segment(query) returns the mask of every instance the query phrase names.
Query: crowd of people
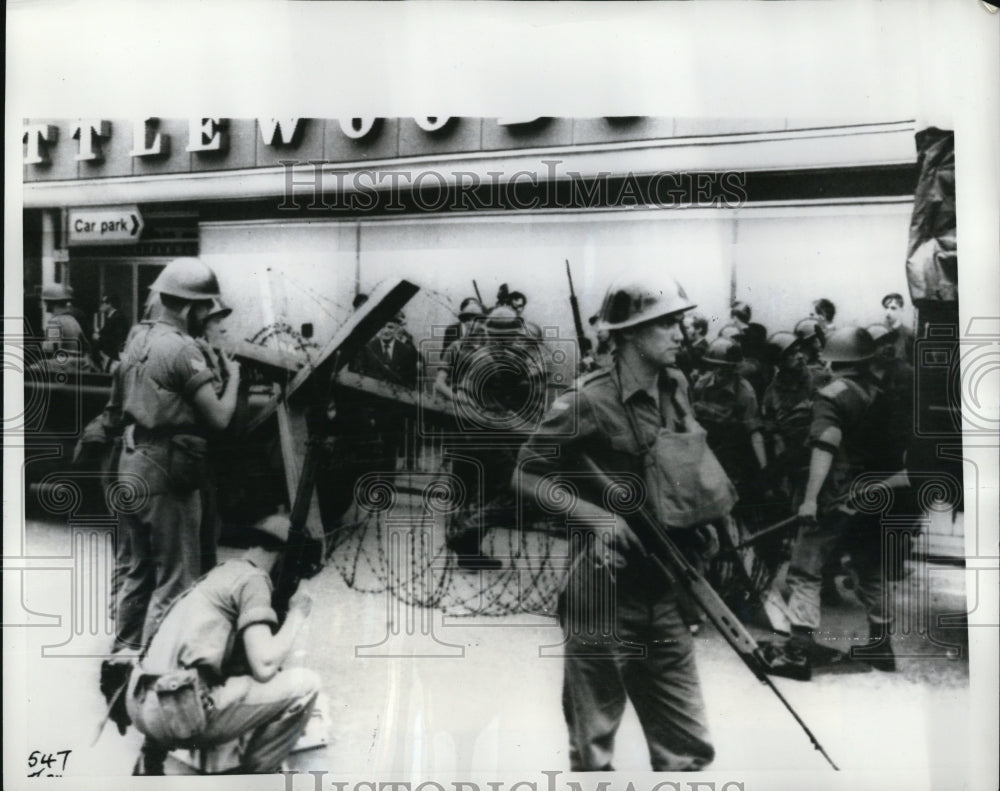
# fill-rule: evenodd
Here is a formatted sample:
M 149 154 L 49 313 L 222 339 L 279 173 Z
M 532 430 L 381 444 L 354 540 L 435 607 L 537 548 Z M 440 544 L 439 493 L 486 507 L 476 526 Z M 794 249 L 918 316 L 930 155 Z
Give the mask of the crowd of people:
M 563 698 L 574 770 L 610 770 L 615 733 L 628 698 L 639 713 L 655 770 L 695 770 L 714 758 L 695 666 L 690 603 L 649 565 L 640 521 L 601 502 L 552 500 L 543 480 L 579 474 L 590 462 L 609 474 L 644 481 L 645 504 L 691 555 L 707 564 L 734 523 L 750 536 L 780 509 L 799 518 L 787 541 L 789 556 L 781 597 L 789 638 L 763 645 L 768 672 L 802 680 L 835 665 L 895 670 L 890 637 L 893 593 L 885 572 L 879 516 L 860 509 L 855 484 L 868 475 L 892 487 L 903 481 L 911 429 L 913 333 L 901 321 L 905 300 L 895 293 L 884 296 L 885 323 L 865 328 L 834 325 L 836 308 L 825 298 L 792 327 L 769 333 L 745 302 L 733 302 L 729 321 L 710 341 L 708 321 L 681 285 L 660 270 L 623 276 L 610 285 L 582 355 L 580 377 L 551 402 L 542 332 L 523 316 L 528 297 L 503 285 L 489 308 L 476 295 L 463 300 L 432 361 L 423 360 L 401 312 L 393 315 L 347 364 L 348 370 L 410 391 L 420 388 L 420 366 L 434 365 L 433 393 L 451 407 L 458 428 L 445 448 L 445 464 L 463 483 L 466 498 L 449 521 L 446 544 L 461 569 L 480 572 L 504 565 L 483 549 L 483 537 L 493 527 L 514 528 L 532 508 L 549 515 L 563 512 L 594 535 L 580 546 L 558 606 L 567 646 Z M 141 482 L 147 494 L 121 520 L 115 579 L 115 666 L 131 668 L 117 721 L 132 721 L 147 737 L 135 771 L 161 773 L 166 750 L 177 745 L 208 747 L 244 735 L 243 771 L 277 771 L 305 726 L 320 688 L 314 674 L 283 667 L 294 637 L 310 611 L 310 597 L 303 588 L 293 597 L 283 622 L 273 609 L 269 572 L 288 544 L 289 516 L 270 513 L 240 531 L 245 555 L 218 565 L 219 515 L 213 492 L 213 446 L 234 420 L 241 391 L 241 365 L 226 351 L 225 320 L 229 314 L 213 272 L 196 257 L 171 261 L 151 287 L 158 310 L 101 352 L 114 361 L 111 398 L 99 421 L 106 436 L 118 436 L 118 478 Z M 317 484 L 324 524 L 340 524 L 363 474 L 396 470 L 404 427 L 402 414 L 365 399 L 364 392 L 338 393 L 326 410 L 333 447 Z M 831 579 L 846 568 L 869 622 L 870 642 L 847 653 L 830 645 L 819 626 Z M 54 329 L 46 342 L 84 342 L 66 287 L 46 291 Z M 108 299 L 103 337 L 116 338 L 128 325 L 114 320 L 116 306 Z M 592 598 L 602 584 L 615 590 L 611 612 Z M 635 643 L 647 646 L 642 660 L 626 655 Z M 595 641 L 592 619 L 608 619 Z

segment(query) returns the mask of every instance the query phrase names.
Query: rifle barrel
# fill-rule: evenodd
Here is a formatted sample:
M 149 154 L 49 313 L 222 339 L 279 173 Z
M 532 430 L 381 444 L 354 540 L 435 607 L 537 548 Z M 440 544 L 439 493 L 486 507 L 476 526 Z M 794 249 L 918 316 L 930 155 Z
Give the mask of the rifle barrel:
M 791 714 L 815 747 L 835 770 L 840 770 L 823 748 L 816 737 L 766 674 L 767 664 L 757 643 L 743 625 L 729 609 L 711 586 L 683 555 L 663 528 L 643 507 L 637 513 L 648 533 L 656 542 L 658 551 L 651 552 L 646 549 L 646 554 L 671 582 L 681 585 L 704 612 L 722 636 L 759 680 L 766 684 Z M 610 482 L 606 473 L 587 455 L 583 454 L 581 460 L 602 487 L 608 487 Z

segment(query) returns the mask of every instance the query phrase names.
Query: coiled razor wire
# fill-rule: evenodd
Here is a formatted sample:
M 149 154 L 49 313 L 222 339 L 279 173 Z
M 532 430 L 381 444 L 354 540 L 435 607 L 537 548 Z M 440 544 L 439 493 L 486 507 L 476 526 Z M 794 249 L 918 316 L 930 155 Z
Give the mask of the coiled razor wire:
M 354 517 L 338 530 L 330 559 L 348 586 L 360 593 L 381 593 L 388 591 L 406 605 L 438 609 L 452 616 L 503 616 L 518 612 L 554 616 L 558 594 L 563 587 L 568 568 L 567 542 L 547 532 L 515 527 L 493 527 L 486 531 L 482 544 L 483 553 L 503 561 L 503 568 L 470 570 L 459 567 L 458 556 L 446 547 L 444 516 L 426 511 L 419 498 L 403 496 L 410 502 L 397 502 L 396 509 L 408 512 L 404 518 L 355 506 L 352 510 Z
M 450 488 L 454 481 L 440 435 L 416 436 L 412 429 L 408 431 L 394 472 L 368 474 L 356 487 L 354 502 L 330 536 L 328 559 L 351 589 L 363 594 L 389 593 L 408 606 L 438 609 L 451 616 L 503 616 L 520 613 L 555 616 L 558 595 L 565 586 L 571 563 L 567 526 L 564 518 L 535 516 L 531 522 L 512 517 L 513 524 L 494 524 L 483 530 L 481 552 L 502 562 L 502 568 L 469 569 L 459 566 L 459 557 L 446 545 L 450 521 L 458 517 L 461 499 Z M 764 526 L 739 514 L 718 529 L 729 531 L 729 541 L 722 537 L 722 550 L 705 572 L 714 588 L 745 619 L 769 589 L 787 556 L 794 528 L 770 536 L 748 547 L 733 549 Z

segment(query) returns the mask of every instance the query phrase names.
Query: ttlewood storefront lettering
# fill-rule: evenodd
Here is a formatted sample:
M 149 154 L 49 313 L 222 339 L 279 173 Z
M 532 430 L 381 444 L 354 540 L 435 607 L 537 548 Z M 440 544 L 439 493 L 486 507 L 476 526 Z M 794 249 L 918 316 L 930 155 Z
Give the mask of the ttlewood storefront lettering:
M 255 146 L 234 146 L 237 137 L 246 143 L 251 123 L 254 137 L 264 147 L 290 153 L 308 146 L 307 140 L 329 140 L 332 134 L 348 145 L 344 152 L 349 159 L 352 142 L 360 152 L 380 138 L 389 119 L 362 117 L 337 119 L 275 118 L 239 119 L 213 118 L 192 118 L 182 122 L 187 125 L 186 138 L 164 130 L 168 122 L 176 129 L 177 122 L 151 117 L 124 122 L 101 119 L 76 119 L 66 127 L 43 121 L 26 121 L 23 128 L 24 162 L 28 167 L 26 178 L 42 174 L 57 160 L 99 166 L 124 156 L 150 162 L 165 161 L 175 153 L 175 145 L 184 142 L 183 153 L 205 157 L 207 162 L 221 167 L 254 166 L 254 161 L 239 162 L 225 161 L 226 157 L 241 159 Z M 436 116 L 405 119 L 426 139 L 419 146 L 430 149 L 450 150 L 462 144 L 461 118 Z M 498 118 L 487 121 L 506 134 L 516 136 L 518 145 L 544 142 L 548 118 Z M 610 126 L 627 125 L 639 119 L 607 119 Z M 115 144 L 116 136 L 131 140 L 127 152 Z M 75 141 L 67 146 L 64 135 Z M 90 175 L 103 175 L 97 170 Z

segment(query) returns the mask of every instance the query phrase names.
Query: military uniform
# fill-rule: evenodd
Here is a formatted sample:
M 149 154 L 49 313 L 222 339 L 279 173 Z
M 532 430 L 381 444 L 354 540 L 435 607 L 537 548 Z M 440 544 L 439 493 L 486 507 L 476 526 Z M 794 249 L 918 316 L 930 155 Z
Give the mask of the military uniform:
M 790 495 L 794 486 L 800 486 L 809 467 L 810 453 L 808 444 L 809 432 L 812 420 L 812 407 L 815 394 L 818 389 L 817 374 L 814 370 L 804 366 L 800 371 L 788 371 L 778 370 L 764 394 L 761 404 L 761 416 L 765 433 L 770 439 L 780 438 L 783 448 L 780 454 L 776 453 L 769 467 L 785 486 L 786 493 Z
M 204 728 L 188 741 L 199 748 L 220 744 L 248 735 L 241 751 L 240 770 L 246 773 L 277 772 L 308 723 L 321 684 L 315 672 L 300 668 L 281 670 L 267 682 L 258 682 L 246 671 L 241 632 L 253 624 L 266 624 L 276 629 L 278 620 L 271 603 L 272 585 L 268 574 L 245 558 L 225 562 L 213 569 L 168 610 L 131 678 L 125 705 L 138 730 L 166 747 L 172 746 L 168 736 L 171 713 L 165 710 L 152 686 L 158 677 L 179 669 L 197 670 L 203 687 Z
M 491 527 L 512 527 L 518 523 L 518 505 L 510 487 L 519 448 L 528 430 L 537 424 L 545 405 L 545 368 L 537 341 L 522 333 L 499 340 L 478 334 L 467 336 L 450 346 L 445 355 L 445 362 L 450 372 L 459 427 L 468 429 L 463 439 L 448 450 L 453 472 L 462 481 L 466 495 L 465 502 L 448 524 L 448 546 L 461 558 L 481 556 L 481 535 Z
M 566 590 L 559 599 L 559 618 L 565 636 L 564 711 L 570 734 L 572 771 L 610 769 L 614 738 L 628 698 L 636 709 L 647 740 L 654 771 L 697 770 L 714 759 L 695 662 L 693 640 L 679 609 L 677 593 L 649 561 L 636 552 L 625 553 L 627 565 L 612 584 L 613 612 L 606 612 L 593 601 L 595 578 L 609 573 L 581 556 L 574 562 Z M 538 476 L 581 471 L 580 454 L 586 453 L 611 479 L 644 475 L 645 452 L 663 428 L 683 433 L 692 414 L 685 377 L 677 369 L 663 369 L 655 388 L 645 390 L 620 366 L 586 375 L 555 401 L 535 434 L 521 447 L 519 469 Z M 629 525 L 641 536 L 644 527 L 637 520 Z M 642 647 L 643 657 L 629 651 L 637 645 Z M 593 621 L 600 621 L 595 636 Z
M 714 370 L 699 378 L 693 389 L 694 412 L 698 421 L 707 431 L 709 445 L 738 490 L 743 494 L 756 478 L 759 466 L 753 452 L 750 436 L 761 431 L 763 426 L 754 389 L 742 376 L 734 372 L 726 373 Z
M 887 433 L 881 390 L 872 376 L 858 372 L 846 372 L 818 391 L 814 404 L 809 436 L 810 445 L 833 453 L 833 461 L 817 500 L 817 522 L 801 529 L 793 551 L 787 582 L 790 591 L 788 605 L 789 619 L 793 628 L 816 631 L 820 624 L 820 596 L 823 565 L 831 554 L 842 546 L 850 552 L 858 580 L 857 593 L 872 624 L 886 624 L 891 616 L 883 572 L 880 515 L 858 512 L 843 501 L 855 479 L 865 472 L 887 473 L 882 461 Z M 831 444 L 829 432 L 834 427 L 842 433 L 839 443 Z
M 119 464 L 119 475 L 127 485 L 140 487 L 134 510 L 122 511 L 121 520 L 130 552 L 118 597 L 116 648 L 136 647 L 146 642 L 156 621 L 171 600 L 188 588 L 201 573 L 200 528 L 203 510 L 200 488 L 205 478 L 208 427 L 194 405 L 193 396 L 202 386 L 210 385 L 215 376 L 195 340 L 182 328 L 165 317 L 155 322 L 143 322 L 131 336 L 113 381 L 112 407 L 121 409 L 128 439 Z

